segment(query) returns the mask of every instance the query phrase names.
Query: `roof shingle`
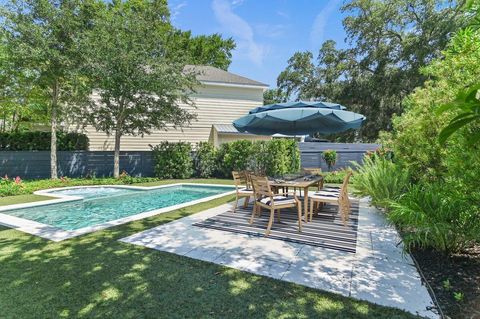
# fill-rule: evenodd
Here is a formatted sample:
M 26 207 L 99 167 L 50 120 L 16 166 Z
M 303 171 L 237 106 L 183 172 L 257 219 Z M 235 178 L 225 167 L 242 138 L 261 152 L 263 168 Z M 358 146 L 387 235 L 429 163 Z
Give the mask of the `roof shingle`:
M 210 66 L 200 65 L 186 65 L 185 70 L 190 72 L 194 72 L 198 73 L 197 78 L 200 82 L 224 83 L 228 84 L 243 85 L 263 87 L 268 87 L 268 85 L 236 74 L 214 67 Z

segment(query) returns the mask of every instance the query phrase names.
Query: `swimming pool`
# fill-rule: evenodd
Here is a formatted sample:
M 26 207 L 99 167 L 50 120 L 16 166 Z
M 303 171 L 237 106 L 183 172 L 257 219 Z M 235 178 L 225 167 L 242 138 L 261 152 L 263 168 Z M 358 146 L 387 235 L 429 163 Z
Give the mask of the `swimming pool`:
M 151 188 L 130 186 L 109 186 L 77 187 L 36 192 L 38 194 L 56 197 L 56 200 L 34 203 L 17 207 L 0 207 L 0 223 L 15 227 L 27 232 L 54 240 L 59 240 L 73 237 L 84 233 L 139 219 L 226 195 L 234 190 L 231 186 L 206 185 L 198 184 L 176 184 Z M 12 226 L 12 220 L 16 225 Z

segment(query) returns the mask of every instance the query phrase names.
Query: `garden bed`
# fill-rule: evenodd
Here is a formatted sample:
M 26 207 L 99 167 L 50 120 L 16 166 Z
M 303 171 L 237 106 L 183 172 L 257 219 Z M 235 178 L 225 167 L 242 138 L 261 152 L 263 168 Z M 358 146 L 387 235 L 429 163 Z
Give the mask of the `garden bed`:
M 423 273 L 433 290 L 445 316 L 453 319 L 460 318 L 480 318 L 480 244 L 461 254 L 457 254 L 450 257 L 445 257 L 437 252 L 430 250 L 415 250 L 413 254 L 417 261 Z M 456 293 L 458 300 L 454 297 Z

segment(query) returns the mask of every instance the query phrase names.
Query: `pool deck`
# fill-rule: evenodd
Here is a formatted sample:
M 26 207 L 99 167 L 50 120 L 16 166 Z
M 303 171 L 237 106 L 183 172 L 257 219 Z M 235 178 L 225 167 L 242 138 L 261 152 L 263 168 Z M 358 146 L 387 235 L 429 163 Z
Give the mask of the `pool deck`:
M 100 230 L 134 221 L 186 207 L 192 205 L 208 201 L 235 193 L 234 186 L 213 184 L 187 183 L 176 183 L 150 187 L 142 186 L 116 185 L 104 185 L 78 186 L 40 190 L 33 193 L 39 195 L 53 197 L 54 199 L 29 203 L 9 205 L 0 207 L 0 224 L 27 233 L 57 242 Z M 60 190 L 109 187 L 127 189 L 141 190 L 145 191 L 182 185 L 194 186 L 231 187 L 233 191 L 228 191 L 223 193 L 179 204 L 137 214 L 95 225 L 74 230 L 65 230 L 60 228 L 30 220 L 9 215 L 3 212 L 15 209 L 30 208 L 61 203 L 83 200 L 83 197 L 51 193 Z
M 372 302 L 377 304 L 399 308 L 424 317 L 439 318 L 438 314 L 432 310 L 434 304 L 410 256 L 403 253 L 398 232 L 392 227 L 387 225 L 383 214 L 368 205 L 367 200 L 361 200 L 360 205 L 356 254 L 251 235 L 241 234 L 218 230 L 197 227 L 192 224 L 233 209 L 230 203 L 198 213 L 161 226 L 121 239 L 122 242 L 138 245 L 218 264 L 261 275 Z

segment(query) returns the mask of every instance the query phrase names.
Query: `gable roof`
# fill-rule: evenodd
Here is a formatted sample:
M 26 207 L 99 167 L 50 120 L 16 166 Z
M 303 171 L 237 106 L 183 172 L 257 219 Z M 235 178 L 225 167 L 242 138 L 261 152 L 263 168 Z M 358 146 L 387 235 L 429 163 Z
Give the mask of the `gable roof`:
M 216 84 L 221 85 L 244 86 L 252 86 L 262 88 L 268 88 L 269 85 L 223 70 L 212 66 L 198 65 L 186 65 L 184 70 L 188 71 L 198 73 L 197 78 L 200 82 L 205 83 Z

